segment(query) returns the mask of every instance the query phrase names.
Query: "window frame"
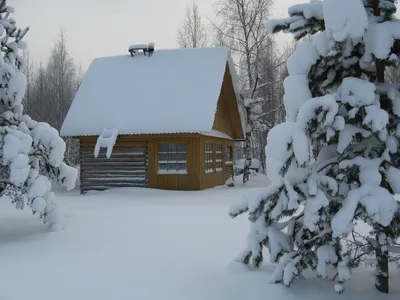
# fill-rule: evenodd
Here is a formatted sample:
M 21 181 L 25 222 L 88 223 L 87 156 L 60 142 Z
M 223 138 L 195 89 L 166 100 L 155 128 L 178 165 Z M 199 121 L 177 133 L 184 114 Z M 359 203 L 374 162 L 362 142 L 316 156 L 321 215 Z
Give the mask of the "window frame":
M 156 166 L 158 175 L 188 175 L 188 165 L 187 158 L 188 148 L 186 142 L 175 141 L 171 142 L 167 141 L 165 142 L 161 142 L 157 143 L 157 162 Z M 166 160 L 160 160 L 160 155 L 165 155 Z M 185 159 L 180 161 L 179 156 L 184 154 Z M 169 165 L 175 165 L 175 169 L 168 169 Z M 162 152 L 161 149 L 162 145 L 166 145 L 166 149 Z M 161 169 L 159 165 L 166 165 L 166 169 Z M 179 166 L 184 166 L 184 169 L 179 169 Z M 179 148 L 183 145 L 185 150 Z M 175 159 L 170 159 L 174 154 Z M 174 148 L 176 150 L 170 150 Z
M 222 172 L 223 170 L 223 145 L 222 143 L 219 143 L 215 144 L 215 171 L 218 172 Z
M 214 152 L 215 148 L 214 144 L 209 142 L 205 142 L 204 145 L 204 162 L 205 174 L 210 174 L 215 172 L 214 165 Z

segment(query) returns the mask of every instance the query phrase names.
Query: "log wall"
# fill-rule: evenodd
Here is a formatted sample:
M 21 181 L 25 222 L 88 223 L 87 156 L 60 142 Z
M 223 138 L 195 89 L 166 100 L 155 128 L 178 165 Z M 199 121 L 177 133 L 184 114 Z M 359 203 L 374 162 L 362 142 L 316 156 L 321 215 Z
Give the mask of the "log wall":
M 116 187 L 148 187 L 147 156 L 146 146 L 141 146 L 118 148 L 114 148 L 111 156 L 108 160 L 105 154 L 107 149 L 101 149 L 98 158 L 94 157 L 94 147 L 81 146 L 80 150 L 81 164 L 81 193 L 85 193 L 89 190 L 104 190 Z

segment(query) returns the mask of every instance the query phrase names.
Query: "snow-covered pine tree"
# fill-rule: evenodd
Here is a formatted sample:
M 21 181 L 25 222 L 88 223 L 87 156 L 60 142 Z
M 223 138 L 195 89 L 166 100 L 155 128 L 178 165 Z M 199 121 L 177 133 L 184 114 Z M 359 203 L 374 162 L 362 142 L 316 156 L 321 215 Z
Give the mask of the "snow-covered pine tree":
M 0 126 L 0 197 L 7 196 L 15 203 L 17 209 L 22 209 L 26 206 L 30 207 L 34 213 L 38 213 L 45 223 L 55 230 L 59 229 L 61 225 L 60 215 L 54 201 L 54 195 L 51 191 L 51 180 L 56 180 L 70 190 L 74 187 L 77 175 L 77 170 L 68 166 L 63 162 L 65 149 L 65 144 L 56 130 L 47 124 L 34 121 L 28 116 L 23 114 L 23 107 L 21 103 L 25 93 L 27 82 L 24 72 L 25 68 L 25 60 L 21 52 L 27 47 L 23 39 L 29 28 L 19 29 L 11 15 L 14 11 L 12 7 L 7 6 L 6 0 L 0 0 L 0 41 L 1 45 L 0 70 L 0 103 L 1 107 Z
M 269 21 L 266 26 L 270 32 L 291 32 L 297 40 L 310 35 L 311 40 L 300 43 L 288 61 L 288 76 L 284 82 L 285 96 L 286 122 L 275 126 L 268 135 L 267 148 L 267 162 L 268 174 L 273 184 L 265 189 L 253 191 L 243 201 L 229 210 L 232 217 L 248 212 L 251 223 L 247 249 L 238 259 L 247 264 L 252 260 L 256 268 L 263 262 L 262 247 L 268 247 L 271 261 L 278 263 L 271 281 L 282 282 L 287 286 L 305 267 L 313 270 L 323 278 L 327 277 L 327 264 L 337 269 L 335 291 L 343 292 L 343 282 L 350 279 L 351 269 L 358 266 L 361 262 L 370 263 L 369 255 L 376 255 L 376 286 L 379 291 L 388 293 L 388 272 L 389 250 L 394 249 L 400 234 L 399 206 L 393 195 L 400 192 L 400 154 L 398 150 L 400 134 L 400 99 L 399 84 L 385 84 L 385 65 L 399 64 L 400 21 L 395 20 L 396 0 L 325 0 L 296 5 L 289 8 L 289 18 Z M 357 232 L 357 222 L 370 227 L 370 232 Z

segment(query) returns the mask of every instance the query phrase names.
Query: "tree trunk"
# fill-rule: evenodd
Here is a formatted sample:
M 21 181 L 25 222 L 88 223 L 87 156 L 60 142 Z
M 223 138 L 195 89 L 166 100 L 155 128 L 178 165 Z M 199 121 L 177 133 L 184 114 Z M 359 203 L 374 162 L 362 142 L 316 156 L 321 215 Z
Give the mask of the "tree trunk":
M 388 294 L 389 292 L 389 267 L 388 269 L 389 261 L 389 254 L 387 250 L 387 241 L 384 246 L 380 244 L 380 238 L 383 233 L 386 237 L 387 228 L 378 225 L 375 229 L 375 235 L 378 246 L 375 252 L 376 252 L 375 286 L 378 291 Z M 382 250 L 382 248 L 385 249 L 386 250 Z
M 267 141 L 268 131 L 264 132 L 262 132 L 260 133 L 261 137 L 261 142 L 260 140 L 261 146 L 260 160 L 263 173 L 263 174 L 267 174 L 266 169 L 267 168 L 266 163 L 266 151 Z
M 376 258 L 377 260 L 375 273 L 376 279 L 375 286 L 378 291 L 388 294 L 389 292 L 389 273 L 388 266 L 389 256 L 387 251 L 382 251 L 379 248 L 376 252 Z
M 376 262 L 377 260 L 375 274 L 376 279 L 375 286 L 377 290 L 383 293 L 389 293 L 389 272 L 388 274 L 389 256 L 388 251 L 382 251 L 382 246 L 386 246 L 386 250 L 388 245 L 379 245 L 379 239 L 381 234 L 385 234 L 387 236 L 386 232 L 388 232 L 387 228 L 379 226 L 381 227 L 376 229 L 376 239 L 378 243 L 378 246 L 376 250 Z M 384 73 L 382 73 L 382 68 L 384 72 L 384 66 L 381 61 L 376 61 L 377 71 L 377 82 L 384 82 Z M 387 189 L 387 184 L 383 178 L 380 186 Z M 382 108 L 385 109 L 384 101 L 382 104 Z
M 387 249 L 387 245 L 380 245 L 380 235 L 384 233 L 386 237 L 387 228 L 378 225 L 375 229 L 375 233 L 378 246 L 376 250 L 376 266 L 375 275 L 376 279 L 375 286 L 377 290 L 383 293 L 389 293 L 389 255 Z M 385 65 L 383 61 L 376 59 L 375 63 L 376 65 L 376 81 L 379 83 L 385 83 Z M 370 0 L 370 4 L 372 4 L 373 10 L 375 16 L 380 16 L 381 14 L 379 4 L 379 0 Z M 381 103 L 381 109 L 388 109 L 388 104 L 386 100 L 385 102 Z M 383 178 L 380 186 L 387 189 L 387 184 Z M 382 248 L 386 250 L 384 252 Z
M 245 148 L 245 159 L 243 173 L 243 183 L 245 183 L 249 181 L 250 177 L 250 168 L 252 160 L 251 147 L 251 109 L 250 107 L 246 107 L 246 112 L 247 122 L 246 127 Z

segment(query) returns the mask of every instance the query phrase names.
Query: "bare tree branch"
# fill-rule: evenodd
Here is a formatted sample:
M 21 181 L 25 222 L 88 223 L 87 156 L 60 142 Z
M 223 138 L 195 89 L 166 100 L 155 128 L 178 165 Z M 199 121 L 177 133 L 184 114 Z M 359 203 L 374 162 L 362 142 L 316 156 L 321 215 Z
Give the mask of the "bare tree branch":
M 199 12 L 197 4 L 194 1 L 190 7 L 189 4 L 186 8 L 185 18 L 184 22 L 182 26 L 178 31 L 177 36 L 177 43 L 180 48 L 195 48 L 204 47 L 208 44 L 208 40 L 207 27 L 203 24 L 202 19 Z

